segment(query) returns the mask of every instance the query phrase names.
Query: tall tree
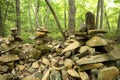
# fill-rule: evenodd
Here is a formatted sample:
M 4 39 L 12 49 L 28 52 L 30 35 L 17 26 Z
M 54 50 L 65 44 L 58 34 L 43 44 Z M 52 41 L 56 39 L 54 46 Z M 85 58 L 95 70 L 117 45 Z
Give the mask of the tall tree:
M 57 24 L 60 31 L 64 39 L 66 39 L 66 37 L 64 33 L 60 22 L 57 16 L 50 3 L 49 0 L 45 0 L 53 15 Z
M 48 6 L 46 6 L 46 12 L 45 25 L 47 27 L 49 27 L 49 17 L 50 11 Z
M 75 0 L 68 0 L 69 2 L 69 21 L 68 25 L 69 35 L 74 34 L 75 28 L 75 17 L 76 9 L 75 4 Z
M 1 31 L 2 31 L 3 26 L 2 21 L 2 13 L 1 8 L 2 10 L 1 5 L 0 3 L 0 36 L 3 36 Z
M 98 0 L 97 10 L 96 19 L 96 26 L 98 29 L 99 25 L 99 12 L 100 14 L 100 29 L 104 28 L 103 27 L 103 22 L 104 10 L 104 0 Z
M 96 19 L 96 28 L 98 28 L 99 24 L 99 16 L 100 8 L 101 0 L 98 0 L 97 8 Z
M 29 11 L 28 12 L 30 20 L 30 23 L 31 31 L 33 34 L 33 25 L 31 16 L 30 5 L 29 0 L 28 2 L 28 7 Z
M 40 3 L 39 5 L 40 1 L 39 0 L 35 0 L 36 5 L 35 10 L 35 14 L 36 24 L 36 28 L 40 27 L 39 26 L 38 15 L 39 17 L 38 13 L 39 15 L 39 7 Z
M 20 22 L 20 0 L 16 0 L 16 26 L 18 31 L 18 35 L 20 35 L 21 31 Z
M 3 20 L 2 13 L 3 12 L 2 9 L 2 4 L 0 2 L 0 36 L 5 36 L 5 32 L 3 24 Z
M 116 40 L 118 44 L 119 42 L 120 44 L 120 34 L 119 36 L 120 32 L 120 12 L 119 14 L 118 21 L 116 33 L 118 34 L 116 34 L 117 36 Z
M 66 0 L 64 0 L 64 24 L 65 30 L 67 25 L 66 20 L 66 7 L 67 3 L 66 5 Z
M 104 8 L 104 12 L 105 10 L 104 14 L 106 19 L 106 24 L 107 22 L 108 29 L 110 29 L 110 26 L 107 13 L 105 6 Z
M 104 10 L 104 0 L 101 0 L 101 11 L 100 24 L 100 29 L 104 28 L 103 27 L 103 22 Z
M 9 7 L 9 1 L 4 2 L 6 3 L 5 6 L 6 4 L 6 9 L 4 13 L 4 17 L 3 22 L 4 24 L 7 18 L 8 11 Z

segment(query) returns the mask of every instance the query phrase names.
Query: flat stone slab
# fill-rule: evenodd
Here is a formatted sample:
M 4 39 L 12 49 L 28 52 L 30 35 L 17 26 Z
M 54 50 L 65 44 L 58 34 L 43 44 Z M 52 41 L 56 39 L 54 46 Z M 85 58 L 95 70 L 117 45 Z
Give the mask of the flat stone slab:
M 96 63 L 94 64 L 89 64 L 83 65 L 79 67 L 79 70 L 82 71 L 93 69 L 99 68 L 105 65 L 101 63 Z
M 1 66 L 0 64 L 0 72 L 7 72 L 9 68 L 8 66 Z M 0 78 L 0 80 L 1 80 L 1 79 Z
M 88 74 L 84 71 L 80 72 L 79 70 L 79 73 L 81 80 L 90 80 Z
M 6 80 L 7 78 L 7 76 L 1 75 L 0 76 L 0 80 Z
M 73 69 L 68 69 L 67 71 L 70 76 L 80 78 L 79 73 Z
M 20 59 L 17 54 L 5 54 L 7 55 L 2 55 L 0 58 L 0 62 L 8 62 L 15 61 Z
M 107 67 L 109 68 L 104 68 L 99 71 L 98 75 L 98 79 L 96 80 L 114 80 L 118 77 L 119 73 L 119 69 L 116 67 Z
M 21 80 L 36 80 L 34 75 L 30 75 L 28 76 Z
M 93 36 L 91 39 L 86 42 L 86 45 L 89 46 L 93 47 L 100 46 L 106 46 L 108 44 L 106 40 L 102 38 L 97 36 Z
M 69 59 L 66 59 L 64 62 L 64 66 L 68 69 L 72 68 L 73 64 L 74 64 L 73 60 Z
M 108 32 L 105 30 L 99 29 L 95 29 L 93 30 L 88 30 L 88 33 L 89 35 L 101 33 L 102 34 L 104 34 Z
M 88 57 L 84 57 L 80 59 L 77 61 L 75 62 L 80 65 L 89 64 L 102 62 L 109 61 L 117 60 L 120 59 L 120 51 L 119 51 L 115 49 L 113 50 L 109 53 L 101 54 Z
M 68 78 L 68 74 L 66 70 L 64 68 L 62 71 L 61 69 L 62 76 L 62 80 L 70 80 Z
M 88 51 L 90 55 L 91 54 L 95 54 L 95 48 L 94 48 L 87 46 L 81 46 L 81 49 L 80 47 L 79 51 L 81 55 Z
M 62 74 L 58 71 L 51 71 L 50 77 L 49 80 L 62 80 L 61 77 L 62 79 L 61 75 Z M 46 80 L 47 80 L 47 79 L 46 78 Z
M 50 73 L 50 69 L 49 71 L 48 69 L 41 80 L 48 80 L 50 78 L 48 78 Z
M 67 51 L 73 50 L 83 45 L 85 43 L 83 41 L 79 42 L 81 41 L 77 41 L 75 40 L 74 42 L 69 44 L 62 52 L 63 53 Z

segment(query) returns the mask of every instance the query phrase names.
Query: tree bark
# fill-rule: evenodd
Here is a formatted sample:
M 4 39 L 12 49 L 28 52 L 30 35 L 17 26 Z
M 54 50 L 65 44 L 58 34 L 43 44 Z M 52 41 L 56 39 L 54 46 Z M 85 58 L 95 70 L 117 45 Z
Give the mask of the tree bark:
M 36 4 L 35 13 L 36 24 L 36 28 L 39 28 L 40 27 L 39 24 L 38 18 L 39 14 L 38 16 L 39 12 L 39 2 L 40 4 L 39 0 L 36 0 Z
M 6 2 L 5 6 L 6 4 L 6 9 L 4 15 L 3 23 L 5 23 L 5 22 L 7 18 L 8 10 L 9 6 L 9 2 L 7 0 Z
M 35 11 L 34 8 L 29 0 L 29 4 L 32 9 L 34 17 L 35 17 L 35 21 L 36 29 L 39 27 L 38 16 L 37 15 L 38 13 L 36 12 L 39 12 L 39 8 L 38 10 L 36 5 L 35 7 Z M 35 5 L 39 4 L 37 3 L 37 1 Z
M 67 3 L 66 5 L 66 0 L 64 0 L 64 24 L 65 30 L 67 28 L 66 17 L 66 7 Z
M 118 21 L 116 33 L 117 33 L 116 36 L 117 34 L 116 42 L 119 43 L 120 43 L 120 34 L 119 36 L 120 32 L 120 12 L 119 14 Z
M 104 28 L 103 27 L 103 21 L 104 9 L 104 0 L 101 0 L 101 11 L 100 24 L 100 29 Z
M 104 14 L 106 18 L 106 22 L 107 24 L 109 30 L 110 28 L 110 26 L 107 14 L 105 7 L 104 10 L 105 8 L 105 13 Z
M 5 30 L 3 25 L 3 21 L 2 12 L 2 4 L 0 2 L 0 36 L 4 37 L 5 35 Z
M 117 27 L 118 31 L 116 32 L 119 32 L 120 26 L 120 14 L 119 12 L 118 22 Z
M 20 21 L 20 0 L 16 0 L 16 25 L 18 34 L 19 36 L 21 32 Z
M 49 8 L 50 7 L 46 6 L 46 13 L 45 26 L 48 27 L 49 27 L 49 12 L 50 14 Z
M 100 8 L 101 0 L 98 0 L 97 8 L 96 19 L 96 28 L 98 28 L 99 24 L 99 16 Z
M 45 19 L 45 15 L 41 14 L 40 13 L 41 17 L 41 25 L 44 26 L 45 26 L 44 19 Z
M 68 25 L 69 35 L 70 35 L 74 34 L 75 28 L 75 14 L 76 10 L 75 5 L 75 0 L 68 0 L 69 2 L 69 21 Z
M 48 0 L 45 0 L 45 1 L 50 9 L 56 21 L 58 27 L 64 39 L 66 39 L 65 35 L 62 29 L 62 27 L 60 21 L 59 21 L 57 16 L 53 9 Z
M 2 20 L 2 13 L 1 8 L 2 10 L 1 5 L 0 3 L 0 36 L 3 36 L 2 32 L 1 32 L 3 27 Z
M 29 11 L 28 12 L 30 19 L 29 18 L 30 22 L 31 31 L 33 34 L 33 27 L 31 15 L 30 10 L 30 5 L 28 0 L 28 7 Z

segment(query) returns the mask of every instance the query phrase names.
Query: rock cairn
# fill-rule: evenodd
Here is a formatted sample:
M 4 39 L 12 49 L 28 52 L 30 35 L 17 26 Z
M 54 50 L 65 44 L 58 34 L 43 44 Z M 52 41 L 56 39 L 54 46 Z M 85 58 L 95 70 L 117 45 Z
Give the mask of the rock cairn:
M 0 40 L 1 41 L 0 48 L 1 51 L 0 56 L 0 80 L 119 80 L 120 63 L 119 58 L 120 60 L 120 51 L 111 40 L 104 39 L 102 36 L 103 34 L 108 33 L 104 30 L 96 30 L 98 29 L 92 30 L 88 30 L 88 32 L 81 32 L 79 31 L 75 33 L 75 35 L 68 37 L 68 38 L 65 42 L 59 41 L 52 41 L 49 43 L 48 37 L 47 35 L 48 31 L 42 28 L 42 30 L 40 29 L 37 30 L 37 36 L 35 39 L 35 44 L 31 45 L 32 44 L 22 44 L 20 40 L 16 39 L 18 40 L 13 39 L 10 41 L 12 39 L 8 38 L 6 39 L 9 41 L 5 42 L 1 37 Z M 13 47 L 10 47 L 11 42 L 19 42 L 20 44 Z

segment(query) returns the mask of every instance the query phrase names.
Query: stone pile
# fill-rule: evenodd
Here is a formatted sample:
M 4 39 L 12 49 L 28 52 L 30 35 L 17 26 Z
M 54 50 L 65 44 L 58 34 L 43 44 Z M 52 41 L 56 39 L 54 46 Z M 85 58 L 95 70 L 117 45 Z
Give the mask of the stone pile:
M 25 71 L 24 72 L 26 73 L 23 73 L 23 70 L 27 69 L 32 66 L 29 64 L 32 64 L 34 60 L 35 61 L 39 59 L 40 59 L 40 57 L 46 53 L 49 53 L 50 49 L 51 48 L 47 46 L 47 42 L 46 42 L 48 39 L 47 35 L 48 31 L 42 28 L 42 29 L 37 30 L 37 35 L 35 39 L 35 43 L 31 45 L 32 44 L 25 43 L 27 44 L 23 44 L 22 41 L 21 37 L 17 34 L 17 28 L 13 28 L 12 30 L 11 28 L 11 35 L 7 38 L 2 38 L 1 36 L 0 41 L 0 80 L 21 80 L 21 78 L 22 77 L 18 75 L 25 75 L 22 78 L 26 75 L 28 74 L 30 74 Z M 25 65 L 27 66 L 24 66 Z M 31 72 L 31 69 L 30 70 Z
M 107 32 L 103 30 L 88 30 L 88 32 L 76 32 L 75 35 L 68 37 L 68 38 L 65 42 L 61 41 L 52 41 L 48 40 L 48 36 L 47 35 L 48 31 L 44 29 L 38 29 L 37 32 L 37 36 L 35 39 L 35 44 L 31 45 L 32 44 L 22 44 L 20 40 L 17 39 L 17 41 L 13 39 L 14 41 L 11 42 L 19 42 L 20 44 L 13 47 L 9 47 L 8 44 L 6 49 L 1 49 L 4 47 L 2 46 L 4 42 L 1 43 L 0 48 L 1 52 L 0 61 L 0 80 L 119 80 L 120 62 L 119 63 L 120 55 L 120 51 L 111 40 L 109 40 L 105 39 L 101 36 Z

